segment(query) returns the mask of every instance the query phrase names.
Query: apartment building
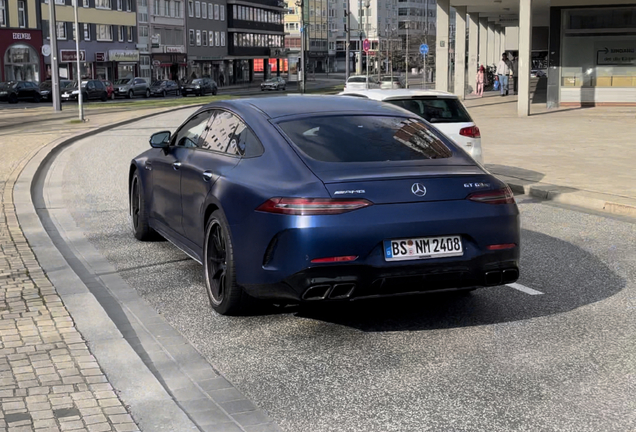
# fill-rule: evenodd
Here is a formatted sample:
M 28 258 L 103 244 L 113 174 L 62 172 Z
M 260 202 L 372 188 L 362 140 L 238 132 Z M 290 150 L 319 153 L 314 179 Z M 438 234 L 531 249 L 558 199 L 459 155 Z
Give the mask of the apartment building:
M 274 68 L 278 74 L 284 68 L 284 14 L 286 6 L 284 0 L 227 0 L 228 36 L 228 73 L 229 83 L 250 82 L 254 80 L 254 73 L 262 71 L 261 79 L 270 76 Z
M 72 0 L 55 0 L 56 32 L 60 78 L 77 79 L 79 74 L 82 78 L 107 79 L 111 80 L 136 76 L 139 74 L 139 52 L 136 46 L 137 37 L 136 6 L 133 0 L 79 0 L 78 11 L 81 72 L 78 74 L 76 65 L 74 9 Z M 50 39 L 49 28 L 49 1 L 41 2 L 41 25 L 44 42 L 47 46 Z M 50 77 L 50 66 L 51 56 L 44 56 L 47 70 L 46 76 Z
M 219 84 L 226 84 L 228 72 L 228 65 L 225 60 L 228 54 L 227 31 L 227 3 L 223 0 L 206 1 L 188 0 L 188 14 L 186 19 L 187 27 L 187 52 L 190 65 L 190 77 L 209 77 L 213 79 Z
M 37 81 L 42 80 L 43 66 L 40 54 L 42 46 L 42 34 L 39 22 L 39 10 L 36 0 L 0 0 L 0 81 L 18 80 Z
M 185 30 L 187 0 L 139 0 L 138 20 L 139 24 L 139 41 L 142 47 L 141 63 L 144 77 L 150 76 L 152 80 L 182 80 L 187 78 L 187 67 L 186 28 Z

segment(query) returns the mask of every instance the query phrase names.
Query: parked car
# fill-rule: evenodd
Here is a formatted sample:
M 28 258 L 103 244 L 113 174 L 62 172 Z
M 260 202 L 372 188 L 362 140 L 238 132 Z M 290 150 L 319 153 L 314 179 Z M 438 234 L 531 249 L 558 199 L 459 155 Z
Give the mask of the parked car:
M 132 98 L 135 96 L 143 96 L 147 98 L 150 97 L 150 89 L 148 84 L 145 79 L 141 78 L 125 78 L 123 79 L 119 79 L 114 81 L 114 85 L 115 95 L 121 97 Z
M 452 290 L 459 291 L 511 283 L 519 278 L 520 238 L 519 212 L 510 188 L 483 168 L 443 134 L 413 113 L 379 102 L 339 96 L 290 96 L 227 100 L 209 104 L 192 114 L 175 132 L 161 131 L 150 136 L 151 148 L 133 159 L 127 174 L 131 226 L 135 237 L 143 242 L 159 234 L 203 265 L 203 279 L 212 308 L 222 314 L 240 314 L 252 297 L 283 303 L 337 301 Z M 310 109 L 298 110 L 310 101 Z
M 356 96 L 389 103 L 403 108 L 425 119 L 460 146 L 479 163 L 483 163 L 480 131 L 461 102 L 456 95 L 446 92 L 431 90 L 418 90 L 402 89 L 400 90 L 367 90 L 344 92 L 340 95 Z
M 200 96 L 211 93 L 211 94 L 216 95 L 218 91 L 217 83 L 208 78 L 190 79 L 182 88 L 182 95 L 185 96 L 191 95 Z
M 108 98 L 106 87 L 101 80 L 87 80 L 81 82 L 82 99 L 84 103 L 90 100 L 97 100 L 106 101 Z M 73 86 L 69 86 L 65 88 L 62 94 L 62 101 L 78 100 L 79 96 L 79 92 L 76 82 Z
M 286 88 L 286 81 L 281 77 L 273 77 L 261 83 L 261 91 L 270 90 L 283 90 L 283 92 Z
M 20 101 L 29 100 L 35 102 L 39 102 L 41 98 L 39 87 L 37 83 L 28 81 L 9 81 L 11 82 L 0 83 L 0 101 L 6 101 L 10 103 L 17 103 Z
M 535 69 L 531 70 L 531 77 L 534 78 L 539 78 L 547 76 L 547 75 L 545 72 L 545 71 L 538 69 Z
M 107 95 L 108 99 L 113 100 L 115 99 L 115 96 L 114 87 L 111 81 L 105 80 L 104 79 L 103 83 L 106 88 L 107 92 Z
M 47 80 L 40 83 L 40 87 L 41 99 L 44 101 L 52 101 L 52 80 Z M 74 81 L 61 79 L 59 85 L 60 97 L 66 87 L 73 84 Z
M 355 90 L 376 89 L 380 89 L 380 84 L 376 77 L 372 76 L 368 76 L 368 88 L 367 85 L 367 76 L 363 75 L 354 75 L 350 76 L 346 83 L 345 87 L 345 91 Z
M 151 96 L 161 96 L 165 97 L 168 95 L 173 95 L 178 96 L 181 92 L 179 85 L 175 81 L 167 80 L 153 82 L 150 87 Z
M 392 76 L 382 76 L 380 80 L 380 89 L 400 89 L 405 87 L 404 81 L 402 77 L 396 76 L 390 77 Z

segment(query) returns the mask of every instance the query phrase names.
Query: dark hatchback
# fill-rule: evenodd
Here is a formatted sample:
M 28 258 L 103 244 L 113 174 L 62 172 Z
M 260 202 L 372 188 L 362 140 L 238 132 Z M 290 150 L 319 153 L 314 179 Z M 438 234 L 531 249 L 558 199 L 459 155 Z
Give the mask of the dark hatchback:
M 151 84 L 150 89 L 151 96 L 160 96 L 165 97 L 169 95 L 173 95 L 177 96 L 181 93 L 181 89 L 180 89 L 178 84 L 174 81 L 166 80 L 161 81 L 156 81 Z
M 39 87 L 37 83 L 28 81 L 12 81 L 10 82 L 0 83 L 0 101 L 5 101 L 11 103 L 17 103 L 20 101 L 25 101 L 40 102 L 41 96 Z
M 464 290 L 513 282 L 519 277 L 520 216 L 510 189 L 434 128 L 406 110 L 386 104 L 334 96 L 295 96 L 225 101 L 211 104 L 194 113 L 175 133 L 159 132 L 150 137 L 152 148 L 132 160 L 129 177 L 131 223 L 135 236 L 142 241 L 160 234 L 203 265 L 206 288 L 212 307 L 221 314 L 241 313 L 250 297 L 286 302 L 314 302 L 332 300 L 350 300 L 415 293 Z
M 214 81 L 208 78 L 200 78 L 198 79 L 193 79 L 189 81 L 183 86 L 182 91 L 183 96 L 193 95 L 198 96 L 202 96 L 208 94 L 216 95 L 218 91 L 218 87 Z
M 91 100 L 98 100 L 105 101 L 108 99 L 108 95 L 106 87 L 102 81 L 98 80 L 88 80 L 81 83 L 82 98 L 84 102 Z M 77 100 L 79 97 L 79 93 L 76 82 L 74 85 L 66 87 L 62 93 L 62 101 Z
M 52 101 L 52 82 L 50 79 L 40 83 L 40 91 L 42 100 L 47 101 Z M 61 79 L 59 86 L 60 97 L 66 87 L 73 84 L 74 81 Z

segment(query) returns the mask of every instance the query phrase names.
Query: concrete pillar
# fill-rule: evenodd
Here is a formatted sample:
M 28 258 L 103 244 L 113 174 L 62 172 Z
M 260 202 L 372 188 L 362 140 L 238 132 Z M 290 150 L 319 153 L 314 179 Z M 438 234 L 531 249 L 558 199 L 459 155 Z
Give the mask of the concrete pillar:
M 479 48 L 478 65 L 486 67 L 488 64 L 488 22 L 487 18 L 479 18 Z
M 502 52 L 503 52 L 501 48 L 501 28 L 499 25 L 495 25 L 495 39 L 494 43 L 495 47 L 495 63 L 497 64 L 499 60 L 501 57 Z
M 495 64 L 495 38 L 494 23 L 488 22 L 488 38 L 487 45 L 488 43 L 487 53 L 488 65 L 492 65 Z
M 520 7 L 519 14 L 519 54 L 518 63 L 519 71 L 518 75 L 519 81 L 518 92 L 518 116 L 523 117 L 528 116 L 530 112 L 530 102 L 529 98 L 530 84 L 531 59 L 532 23 L 532 0 L 519 0 Z
M 465 97 L 466 91 L 466 39 L 466 24 L 467 6 L 456 6 L 456 25 L 455 52 L 454 56 L 455 60 L 454 92 L 462 101 Z
M 449 34 L 450 0 L 438 0 L 436 8 L 437 16 L 436 20 L 437 30 L 436 38 L 437 36 L 436 59 L 435 57 L 436 65 L 436 90 L 448 91 L 449 57 L 448 49 L 449 39 Z
M 506 27 L 502 27 L 500 35 L 500 44 L 501 52 L 507 51 L 506 50 Z
M 479 37 L 479 17 L 477 13 L 472 13 L 469 17 L 469 38 L 467 79 L 469 92 L 474 92 L 476 89 L 476 81 L 475 77 L 478 69 Z

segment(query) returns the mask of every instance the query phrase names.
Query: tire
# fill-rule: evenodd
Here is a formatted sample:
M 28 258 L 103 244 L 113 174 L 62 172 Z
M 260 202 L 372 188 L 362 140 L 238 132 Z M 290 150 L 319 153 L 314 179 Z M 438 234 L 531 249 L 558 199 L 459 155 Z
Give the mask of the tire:
M 134 95 L 133 90 L 129 90 L 128 95 L 127 93 L 127 98 L 130 99 L 132 99 Z
M 286 89 L 285 85 L 284 87 L 283 85 L 282 91 L 285 91 Z
M 150 96 L 150 90 L 148 89 L 146 89 L 145 94 L 145 98 L 149 98 Z
M 110 98 L 111 100 L 115 100 L 115 95 L 114 90 L 111 94 Z
M 101 101 L 104 102 L 108 100 L 108 96 L 106 91 L 104 92 L 103 93 L 101 97 Z
M 88 102 L 88 94 L 86 93 L 82 93 L 82 99 L 83 103 L 84 103 Z
M 39 103 L 41 100 L 41 96 L 38 94 L 36 94 L 33 98 L 33 102 L 35 103 Z
M 213 96 L 217 95 L 218 91 L 218 90 L 215 86 L 212 91 L 212 95 L 215 95 Z
M 245 311 L 249 298 L 241 287 L 237 285 L 236 280 L 234 261 L 234 252 L 226 218 L 221 211 L 217 210 L 212 213 L 206 225 L 203 252 L 203 267 L 206 290 L 212 308 L 221 315 L 238 315 Z
M 261 87 L 261 91 L 264 91 L 264 88 Z
M 148 216 L 141 184 L 138 172 L 134 173 L 130 186 L 129 195 L 129 213 L 131 228 L 136 239 L 143 241 L 147 241 L 157 237 L 156 232 L 148 225 Z
M 166 98 L 167 94 L 165 90 L 164 90 L 162 94 L 163 97 Z
M 18 99 L 17 95 L 13 94 L 12 94 L 8 97 L 8 101 L 10 104 L 14 104 L 18 103 Z

